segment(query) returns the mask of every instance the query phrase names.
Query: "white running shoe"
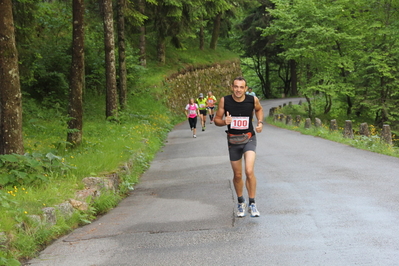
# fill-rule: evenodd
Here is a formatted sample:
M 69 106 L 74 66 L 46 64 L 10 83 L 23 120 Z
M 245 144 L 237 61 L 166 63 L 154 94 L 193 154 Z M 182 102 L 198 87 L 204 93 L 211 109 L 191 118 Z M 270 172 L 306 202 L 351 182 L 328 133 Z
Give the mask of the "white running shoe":
M 252 203 L 252 204 L 248 206 L 248 211 L 252 218 L 253 217 L 259 217 L 260 215 L 259 211 L 258 211 L 255 203 Z
M 238 203 L 237 208 L 238 208 L 237 212 L 237 216 L 240 217 L 245 217 L 245 214 L 246 202 L 242 202 L 244 203 Z
M 196 138 L 196 135 L 193 135 L 193 138 Z

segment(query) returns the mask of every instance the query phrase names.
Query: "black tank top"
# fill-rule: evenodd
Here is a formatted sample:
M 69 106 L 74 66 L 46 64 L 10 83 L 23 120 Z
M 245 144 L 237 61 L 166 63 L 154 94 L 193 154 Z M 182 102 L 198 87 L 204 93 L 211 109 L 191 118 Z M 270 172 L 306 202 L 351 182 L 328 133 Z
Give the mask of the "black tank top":
M 232 134 L 238 134 L 250 132 L 255 135 L 252 122 L 254 107 L 255 106 L 254 101 L 254 97 L 250 95 L 245 95 L 245 99 L 241 102 L 237 102 L 233 99 L 232 95 L 224 96 L 224 102 L 225 116 L 227 111 L 228 111 L 233 118 L 232 124 L 228 126 L 228 132 Z M 236 121 L 234 118 L 236 116 Z

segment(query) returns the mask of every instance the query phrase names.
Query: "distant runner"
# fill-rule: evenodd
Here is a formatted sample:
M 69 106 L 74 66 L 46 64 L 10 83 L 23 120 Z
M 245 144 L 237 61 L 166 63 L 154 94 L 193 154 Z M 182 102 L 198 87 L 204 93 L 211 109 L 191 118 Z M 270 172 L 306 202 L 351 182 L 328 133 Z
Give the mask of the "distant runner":
M 254 90 L 250 87 L 249 87 L 247 92 L 246 93 L 247 95 L 256 96 L 255 92 L 252 91 Z
M 206 107 L 206 100 L 201 92 L 199 95 L 199 98 L 197 98 L 196 103 L 198 104 L 200 113 L 200 117 L 201 121 L 202 131 L 205 131 L 206 116 L 207 112 Z
M 208 112 L 210 120 L 210 124 L 214 123 L 213 122 L 214 116 L 214 112 L 215 104 L 217 103 L 217 99 L 216 98 L 213 94 L 212 91 L 209 91 L 206 99 Z
M 197 104 L 195 103 L 194 102 L 194 98 L 190 98 L 188 103 L 185 108 L 185 112 L 186 116 L 188 119 L 191 130 L 193 133 L 193 138 L 196 138 L 196 131 L 197 117 L 199 114 L 199 109 Z

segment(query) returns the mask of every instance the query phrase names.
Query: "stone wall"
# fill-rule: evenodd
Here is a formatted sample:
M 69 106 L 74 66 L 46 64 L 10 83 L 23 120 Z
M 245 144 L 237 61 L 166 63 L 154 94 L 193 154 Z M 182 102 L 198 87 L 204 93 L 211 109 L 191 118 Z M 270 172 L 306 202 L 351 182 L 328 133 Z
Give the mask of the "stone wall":
M 231 85 L 234 78 L 243 74 L 242 73 L 238 59 L 237 61 L 231 61 L 203 68 L 189 69 L 171 76 L 165 80 L 165 84 L 166 103 L 170 110 L 176 113 L 184 113 L 184 109 L 191 97 L 195 99 L 199 97 L 199 92 L 205 95 L 211 90 L 217 99 L 226 95 L 231 94 Z

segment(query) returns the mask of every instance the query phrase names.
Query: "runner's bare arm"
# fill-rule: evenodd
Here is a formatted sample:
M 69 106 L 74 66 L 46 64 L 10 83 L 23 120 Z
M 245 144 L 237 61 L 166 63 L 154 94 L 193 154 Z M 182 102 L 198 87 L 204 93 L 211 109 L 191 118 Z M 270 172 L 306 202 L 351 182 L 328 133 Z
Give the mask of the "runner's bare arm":
M 218 107 L 218 109 L 215 115 L 214 120 L 215 125 L 220 126 L 225 126 L 226 124 L 223 118 L 225 112 L 224 105 L 224 98 L 223 96 L 220 100 Z
M 257 133 L 258 133 L 262 132 L 263 126 L 263 122 L 264 116 L 263 109 L 258 98 L 257 97 L 253 97 L 255 98 L 255 113 L 258 123 L 257 121 L 257 125 L 255 129 Z

